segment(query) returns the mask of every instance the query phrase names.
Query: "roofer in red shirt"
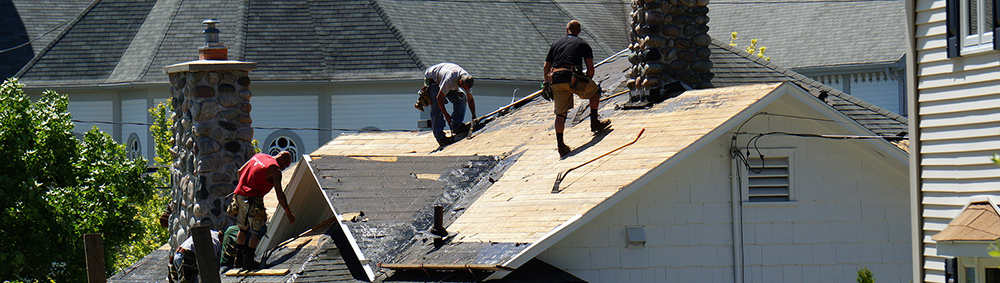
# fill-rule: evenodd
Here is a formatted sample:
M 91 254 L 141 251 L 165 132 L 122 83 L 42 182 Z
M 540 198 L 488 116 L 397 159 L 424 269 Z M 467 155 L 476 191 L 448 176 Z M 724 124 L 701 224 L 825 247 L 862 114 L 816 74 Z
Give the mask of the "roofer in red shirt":
M 228 209 L 229 214 L 235 217 L 240 230 L 238 234 L 236 244 L 237 250 L 234 268 L 254 269 L 259 268 L 260 263 L 255 260 L 255 252 L 262 235 L 266 232 L 267 213 L 263 201 L 263 197 L 274 188 L 280 206 L 283 207 L 290 223 L 295 223 L 295 218 L 291 211 L 281 187 L 281 171 L 289 166 L 292 159 L 291 155 L 288 151 L 283 151 L 273 157 L 269 155 L 260 153 L 256 154 L 239 169 L 239 181 L 234 192 L 234 198 Z M 247 236 L 248 232 L 251 236 L 247 244 Z

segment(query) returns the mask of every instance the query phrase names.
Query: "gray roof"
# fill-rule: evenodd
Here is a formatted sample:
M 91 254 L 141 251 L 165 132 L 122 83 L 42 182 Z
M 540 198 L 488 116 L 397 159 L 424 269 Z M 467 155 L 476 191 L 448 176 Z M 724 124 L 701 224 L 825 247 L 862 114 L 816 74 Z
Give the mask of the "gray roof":
M 751 39 L 758 39 L 758 46 L 767 46 L 765 54 L 783 67 L 796 69 L 801 68 L 845 65 L 891 63 L 898 61 L 905 53 L 905 39 L 904 0 L 832 1 L 784 0 L 745 1 L 728 0 L 724 1 L 713 1 L 710 6 L 710 36 L 729 44 L 732 32 L 738 32 L 737 44 L 740 49 L 747 48 Z
M 575 18 L 584 22 L 583 37 L 594 46 L 596 59 L 606 57 L 627 45 L 625 3 L 621 2 L 590 3 L 549 1 L 414 1 L 384 0 L 318 1 L 292 0 L 276 3 L 260 0 L 213 0 L 209 1 L 151 0 L 98 0 L 92 8 L 85 11 L 69 29 L 51 44 L 21 74 L 21 82 L 31 86 L 81 86 L 122 83 L 164 83 L 168 80 L 161 67 L 197 59 L 197 47 L 203 45 L 202 20 L 212 18 L 221 20 L 221 41 L 229 47 L 230 59 L 260 63 L 250 77 L 264 81 L 339 81 L 383 79 L 419 79 L 425 67 L 444 61 L 458 63 L 478 78 L 502 80 L 540 80 L 541 63 L 550 44 L 565 34 L 565 22 Z
M 0 80 L 13 76 L 43 48 L 51 41 L 83 10 L 93 1 L 89 0 L 9 0 L 0 2 L 0 27 L 5 27 L 0 30 L 0 50 L 11 49 L 26 43 L 26 45 L 0 53 Z

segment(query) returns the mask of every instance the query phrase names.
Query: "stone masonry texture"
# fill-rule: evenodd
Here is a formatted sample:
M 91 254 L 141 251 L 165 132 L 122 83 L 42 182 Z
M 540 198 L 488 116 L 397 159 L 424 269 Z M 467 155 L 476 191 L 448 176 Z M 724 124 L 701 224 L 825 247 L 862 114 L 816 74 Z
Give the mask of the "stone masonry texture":
M 235 224 L 235 220 L 226 213 L 232 198 L 230 194 L 236 186 L 238 170 L 255 152 L 251 142 L 254 131 L 251 127 L 250 110 L 249 70 L 206 70 L 202 71 L 182 71 L 169 73 L 170 89 L 174 111 L 171 116 L 174 135 L 172 142 L 171 153 L 175 160 L 171 169 L 173 185 L 172 196 L 174 200 L 173 214 L 170 219 L 170 246 L 175 247 L 187 237 L 189 228 L 198 225 L 207 225 L 216 230 Z

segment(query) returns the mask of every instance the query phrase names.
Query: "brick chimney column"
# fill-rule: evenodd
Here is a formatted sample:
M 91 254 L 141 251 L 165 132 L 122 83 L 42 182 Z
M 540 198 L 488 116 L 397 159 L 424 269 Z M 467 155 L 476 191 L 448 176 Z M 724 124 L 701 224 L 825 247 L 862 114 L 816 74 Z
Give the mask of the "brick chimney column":
M 235 189 L 238 168 L 255 153 L 251 141 L 253 137 L 250 97 L 251 99 L 249 72 L 258 66 L 252 62 L 230 61 L 221 56 L 221 60 L 199 60 L 176 64 L 164 67 L 164 71 L 168 74 L 173 108 L 171 129 L 174 133 L 171 150 L 174 160 L 171 167 L 173 212 L 169 220 L 170 238 L 169 242 L 172 247 L 176 247 L 189 236 L 189 228 L 199 225 L 207 225 L 216 230 L 223 229 L 236 222 L 225 212 L 232 198 L 225 198 Z M 214 54 L 226 54 L 216 45 L 209 49 Z
M 657 92 L 666 85 L 676 82 L 681 82 L 692 88 L 712 88 L 711 80 L 715 75 L 711 73 L 712 63 L 710 57 L 711 38 L 708 34 L 708 0 L 632 0 L 631 25 L 632 29 L 629 60 L 634 66 L 629 72 L 631 79 L 628 84 L 634 89 L 645 89 L 651 92 Z

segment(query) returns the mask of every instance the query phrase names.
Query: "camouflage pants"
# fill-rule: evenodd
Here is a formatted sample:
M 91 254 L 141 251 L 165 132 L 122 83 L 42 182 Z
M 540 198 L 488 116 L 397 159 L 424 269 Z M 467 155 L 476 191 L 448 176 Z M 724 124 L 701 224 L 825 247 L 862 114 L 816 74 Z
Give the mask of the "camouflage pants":
M 263 233 L 266 220 L 267 220 L 267 213 L 264 205 L 262 196 L 252 197 L 243 196 L 236 194 L 228 209 L 228 213 L 236 218 L 237 224 L 240 230 L 247 231 L 251 231 L 255 233 Z

